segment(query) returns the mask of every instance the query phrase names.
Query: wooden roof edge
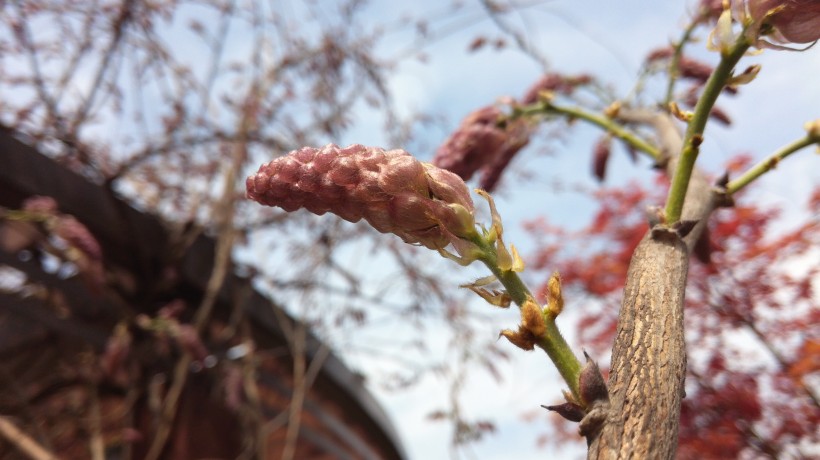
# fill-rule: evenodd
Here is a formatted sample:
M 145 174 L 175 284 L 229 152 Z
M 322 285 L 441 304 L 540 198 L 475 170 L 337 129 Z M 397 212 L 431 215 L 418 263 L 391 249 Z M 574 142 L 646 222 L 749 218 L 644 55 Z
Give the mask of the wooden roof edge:
M 25 136 L 0 125 L 0 196 L 0 206 L 12 206 L 28 196 L 45 195 L 53 197 L 57 202 L 61 212 L 73 215 L 83 222 L 100 242 L 106 258 L 121 257 L 114 263 L 137 271 L 154 269 L 156 254 L 122 250 L 132 247 L 138 234 L 141 248 L 153 245 L 157 251 L 162 251 L 169 239 L 165 227 L 158 217 L 139 211 L 107 189 L 62 166 L 33 147 L 21 141 Z M 326 359 L 320 376 L 348 395 L 371 422 L 373 428 L 380 431 L 398 459 L 408 458 L 396 430 L 386 413 L 371 393 L 362 386 L 360 378 L 344 365 L 332 351 Z M 210 275 L 210 269 L 203 270 L 203 265 L 192 261 L 214 260 L 215 246 L 214 240 L 201 234 L 184 256 L 181 274 L 186 281 L 203 291 Z M 283 340 L 284 335 L 271 306 L 280 309 L 290 321 L 294 321 L 281 306 L 254 289 L 245 304 L 246 312 L 275 336 Z M 220 293 L 220 304 L 230 300 L 230 294 L 249 281 L 232 274 L 225 282 Z M 323 345 L 313 334 L 308 334 L 307 353 L 312 358 Z

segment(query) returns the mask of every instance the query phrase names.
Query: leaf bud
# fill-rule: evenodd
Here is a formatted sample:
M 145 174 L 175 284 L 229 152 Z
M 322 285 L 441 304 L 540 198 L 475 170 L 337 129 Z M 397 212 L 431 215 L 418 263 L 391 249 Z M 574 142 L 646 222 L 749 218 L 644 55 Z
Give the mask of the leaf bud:
M 541 307 L 532 299 L 528 298 L 521 307 L 522 328 L 527 330 L 536 337 L 542 336 L 546 330 L 546 324 Z
M 564 307 L 564 301 L 561 287 L 560 274 L 556 271 L 551 276 L 548 282 L 548 292 L 549 296 L 547 310 L 556 318 L 562 311 Z
M 545 405 L 540 406 L 551 411 L 557 412 L 561 416 L 566 419 L 573 422 L 579 422 L 585 417 L 585 411 L 580 405 L 568 402 L 563 404 L 547 406 Z
M 518 331 L 513 331 L 509 329 L 505 329 L 500 332 L 499 337 L 503 336 L 515 346 L 524 350 L 527 351 L 533 350 L 535 345 L 536 339 L 530 332 L 530 331 L 519 326 Z
M 588 354 L 584 351 L 586 362 L 579 376 L 579 391 L 581 402 L 587 408 L 597 401 L 609 401 L 608 389 L 598 366 L 594 361 L 592 361 Z

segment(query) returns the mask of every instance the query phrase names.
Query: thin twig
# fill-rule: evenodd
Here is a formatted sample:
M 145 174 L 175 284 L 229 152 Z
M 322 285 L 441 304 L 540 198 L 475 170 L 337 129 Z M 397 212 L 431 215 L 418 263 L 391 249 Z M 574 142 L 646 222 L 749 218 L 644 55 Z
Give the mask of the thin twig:
M 697 16 L 685 28 L 681 38 L 674 46 L 674 52 L 669 64 L 667 87 L 663 106 L 667 106 L 673 100 L 674 94 L 674 87 L 680 76 L 680 63 L 683 53 L 683 49 L 692 39 L 692 35 L 696 27 L 702 22 L 702 16 Z
M 705 84 L 686 129 L 682 149 L 679 156 L 677 167 L 672 179 L 665 210 L 666 223 L 671 225 L 680 221 L 688 188 L 703 139 L 704 132 L 711 110 L 717 99 L 732 77 L 735 66 L 752 44 L 741 38 L 731 48 L 722 53 L 721 59 Z
M 305 383 L 306 364 L 305 345 L 307 332 L 304 323 L 299 322 L 292 336 L 293 340 L 288 342 L 293 362 L 293 379 L 294 385 L 290 403 L 288 424 L 282 456 L 282 460 L 293 460 L 295 455 L 301 421 L 301 416 L 307 391 Z
M 536 61 L 545 70 L 549 68 L 549 64 L 545 57 L 540 54 L 537 49 L 532 46 L 526 36 L 511 27 L 498 16 L 505 11 L 493 2 L 489 0 L 480 0 L 481 5 L 483 6 L 488 16 L 497 27 L 503 32 L 511 36 L 515 41 L 518 48 L 524 53 Z
M 91 402 L 89 408 L 90 414 L 88 421 L 88 428 L 90 432 L 89 449 L 92 460 L 105 460 L 105 445 L 101 431 L 102 427 L 100 409 L 98 389 L 97 385 L 92 383 L 88 384 Z
M 316 378 L 330 353 L 330 349 L 324 343 L 313 355 L 308 366 L 306 356 L 307 326 L 301 322 L 292 322 L 279 308 L 274 308 L 274 312 L 281 327 L 293 359 L 293 391 L 288 413 L 286 440 L 282 455 L 282 460 L 291 460 L 295 457 L 302 412 L 306 395 Z M 265 429 L 270 431 L 270 423 Z
M 81 108 L 77 111 L 69 129 L 72 138 L 77 138 L 77 131 L 86 119 L 92 107 L 98 91 L 103 87 L 103 79 L 109 69 L 111 61 L 123 40 L 127 26 L 133 15 L 132 8 L 135 0 L 125 0 L 122 4 L 119 14 L 112 25 L 113 32 L 111 40 L 108 46 L 104 52 L 98 69 L 91 84 L 89 93 L 83 102 Z
M 213 270 L 209 279 L 203 299 L 195 314 L 193 323 L 197 333 L 201 333 L 210 317 L 216 302 L 218 294 L 229 272 L 233 244 L 236 237 L 236 230 L 233 226 L 233 220 L 235 200 L 234 187 L 242 164 L 247 155 L 247 144 L 243 142 L 237 146 L 233 161 L 225 173 L 225 181 L 223 193 L 214 213 L 219 219 L 219 235 L 216 245 L 216 252 Z M 161 413 L 156 433 L 145 460 L 155 460 L 159 458 L 167 441 L 177 410 L 178 403 L 186 382 L 189 368 L 193 358 L 187 353 L 183 353 L 174 369 L 173 382 L 163 402 Z
M 30 22 L 26 14 L 26 9 L 20 0 L 14 2 L 18 10 L 21 17 L 19 39 L 22 47 L 25 51 L 31 68 L 33 72 L 34 86 L 39 98 L 43 103 L 49 118 L 56 129 L 59 138 L 65 139 L 67 134 L 63 119 L 60 115 L 56 100 L 48 90 L 42 70 L 36 47 L 35 48 L 29 25 Z
M 558 114 L 565 117 L 569 120 L 580 119 L 597 126 L 639 151 L 644 152 L 658 162 L 663 159 L 663 152 L 613 119 L 605 115 L 592 112 L 581 107 L 556 105 L 549 100 L 530 105 L 517 108 L 513 116 L 524 116 L 542 114 Z
M 806 147 L 816 144 L 820 144 L 820 137 L 809 134 L 781 148 L 752 167 L 736 179 L 729 182 L 726 187 L 726 192 L 731 195 L 737 192 L 764 174 L 772 170 L 784 159 L 790 155 Z
M 9 417 L 0 416 L 0 435 L 30 458 L 34 460 L 58 460 L 58 457 L 49 451 L 20 429 L 11 421 Z

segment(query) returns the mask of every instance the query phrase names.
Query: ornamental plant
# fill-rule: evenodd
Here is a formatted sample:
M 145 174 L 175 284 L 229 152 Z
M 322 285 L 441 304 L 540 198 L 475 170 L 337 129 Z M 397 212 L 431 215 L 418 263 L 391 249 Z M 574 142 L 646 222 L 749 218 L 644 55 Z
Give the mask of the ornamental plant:
M 784 49 L 791 43 L 806 43 L 820 39 L 820 10 L 817 1 L 703 2 L 683 37 L 671 47 L 653 52 L 646 63 L 668 66 L 668 88 L 664 107 L 653 110 L 637 108 L 617 99 L 598 112 L 563 101 L 580 86 L 595 84 L 590 77 L 543 76 L 520 100 L 507 99 L 505 111 L 501 105 L 488 106 L 471 113 L 437 151 L 432 164 L 420 162 L 404 151 L 361 146 L 302 148 L 267 163 L 246 180 L 247 198 L 291 212 L 302 207 L 316 214 L 332 213 L 354 223 L 362 218 L 382 233 L 394 233 L 407 243 L 423 245 L 464 266 L 479 260 L 492 274 L 465 286 L 497 308 L 517 304 L 521 318 L 516 329 L 502 329 L 499 334 L 521 350 L 544 349 L 568 386 L 563 403 L 543 407 L 579 424 L 579 434 L 587 439 L 590 458 L 672 458 L 676 453 L 687 359 L 684 338 L 684 301 L 691 253 L 709 262 L 707 224 L 716 208 L 733 206 L 735 195 L 793 153 L 820 142 L 820 120 L 806 122 L 805 134 L 742 173 L 710 181 L 696 166 L 708 121 L 732 122 L 715 104 L 721 94 L 751 83 L 761 69 L 756 65 L 741 69 L 739 63 L 752 47 Z M 613 139 L 623 144 L 630 152 L 648 155 L 669 180 L 664 206 L 648 209 L 643 237 L 628 249 L 628 268 L 623 266 L 625 286 L 619 314 L 608 382 L 586 351 L 583 365 L 558 331 L 555 320 L 567 303 L 556 271 L 545 285 L 541 303 L 519 276 L 525 265 L 514 246 L 504 243 L 502 220 L 491 196 L 483 188 L 474 191 L 488 202 L 491 221 L 477 224 L 466 183 L 478 170 L 485 170 L 484 188 L 493 188 L 512 157 L 526 145 L 536 126 L 560 119 L 587 122 L 605 133 L 594 149 L 594 173 L 603 181 Z M 709 47 L 720 55 L 718 65 L 710 66 L 684 55 L 696 27 L 712 27 Z M 677 96 L 674 87 L 683 80 L 692 83 L 684 98 Z M 637 126 L 649 126 L 658 137 L 653 140 L 633 129 Z M 684 122 L 685 130 L 679 134 L 673 120 Z M 487 287 L 497 282 L 503 289 Z
M 6 327 L 0 405 L 0 458 L 271 458 L 354 457 L 400 458 L 403 443 L 414 457 L 442 458 L 436 442 L 416 442 L 404 424 L 419 414 L 400 414 L 401 441 L 367 445 L 381 430 L 357 427 L 347 400 L 321 397 L 330 348 L 348 363 L 378 363 L 378 373 L 362 375 L 371 388 L 418 391 L 433 377 L 435 392 L 419 395 L 411 410 L 428 413 L 428 422 L 449 421 L 454 451 L 473 441 L 497 444 L 508 427 L 464 399 L 480 374 L 535 389 L 515 396 L 530 408 L 526 415 L 504 406 L 503 420 L 528 415 L 531 429 L 547 432 L 501 448 L 503 459 L 517 457 L 538 443 L 587 445 L 590 458 L 814 458 L 820 441 L 820 309 L 817 298 L 820 190 L 782 197 L 809 206 L 796 220 L 797 204 L 781 213 L 750 193 L 765 175 L 784 177 L 798 155 L 810 166 L 820 127 L 816 113 L 800 116 L 779 147 L 715 161 L 715 150 L 735 150 L 748 139 L 726 140 L 738 118 L 778 132 L 790 119 L 786 108 L 814 97 L 815 72 L 797 72 L 784 66 L 817 57 L 818 0 L 700 0 L 646 3 L 642 11 L 629 11 L 642 32 L 644 12 L 687 10 L 683 28 L 623 49 L 623 26 L 599 28 L 600 11 L 571 13 L 572 3 L 516 2 L 512 0 L 396 3 L 341 0 L 290 3 L 287 9 L 262 0 L 130 1 L 18 0 L 0 3 L 0 115 L 4 141 L 14 137 L 99 186 L 102 200 L 78 200 L 79 192 L 47 197 L 48 176 L 24 175 L 4 143 L 0 216 L 1 325 Z M 629 92 L 607 70 L 566 72 L 551 62 L 554 50 L 587 58 L 588 40 L 545 22 L 558 8 L 596 32 L 594 48 L 615 49 L 638 60 L 648 50 Z M 534 200 L 523 223 L 537 245 L 521 255 L 510 240 L 510 208 L 493 203 L 502 193 L 517 200 L 522 185 L 548 195 L 568 203 L 580 194 L 599 207 L 587 226 L 569 231 L 567 216 Z M 426 53 L 445 83 L 435 103 L 409 113 L 393 77 Z M 429 126 L 466 97 L 478 99 L 439 147 L 415 147 L 414 128 Z M 467 48 L 485 68 L 464 77 L 455 59 L 441 65 L 438 44 L 462 40 L 465 25 L 480 35 Z M 324 145 L 348 137 L 364 107 L 385 122 L 378 128 L 390 146 Z M 528 372 L 504 373 L 509 353 L 528 353 L 565 379 L 563 386 L 531 381 Z M 159 218 L 162 230 L 110 221 L 109 193 Z M 329 424 L 343 420 L 360 442 L 315 431 L 316 407 L 333 407 Z M 532 78 L 508 94 L 489 94 L 485 82 L 511 55 L 536 65 L 506 68 L 494 87 Z M 630 167 L 617 162 L 624 152 L 647 180 L 595 187 L 585 184 L 580 160 L 600 182 L 623 179 Z M 290 313 L 297 321 L 276 317 L 283 336 L 270 342 L 270 323 L 259 323 L 260 313 Z M 269 297 L 273 309 L 243 309 L 251 288 Z M 753 65 L 759 53 L 780 58 L 781 69 Z M 487 270 L 484 277 L 464 281 L 459 264 Z M 773 70 L 793 87 L 758 85 Z M 572 144 L 572 170 L 551 162 Z M 725 102 L 736 97 L 754 102 L 750 110 L 739 111 Z M 293 384 L 288 393 L 267 378 L 272 372 Z M 354 245 L 373 250 L 351 260 L 344 251 Z M 365 268 L 374 259 L 390 268 L 375 274 Z M 588 159 L 576 149 L 591 131 Z M 202 233 L 216 240 L 213 251 L 199 243 Z M 755 86 L 769 93 L 754 101 Z M 314 336 L 330 347 L 314 347 Z
M 329 212 L 352 222 L 364 219 L 380 232 L 396 234 L 406 242 L 424 245 L 465 266 L 479 259 L 493 274 L 466 286 L 494 305 L 505 309 L 514 301 L 521 309 L 521 322 L 516 331 L 505 329 L 500 333 L 516 346 L 529 351 L 537 345 L 549 355 L 571 388 L 566 401 L 576 414 L 606 395 L 600 374 L 591 362 L 592 371 L 581 372 L 582 367 L 557 329 L 555 319 L 564 307 L 558 275 L 554 276 L 549 304 L 544 306 L 538 304 L 517 273 L 523 270 L 524 264 L 515 247 L 504 244 L 502 221 L 491 196 L 481 189 L 475 191 L 488 201 L 492 219 L 486 226 L 476 227 L 473 205 L 466 184 L 456 174 L 417 160 L 403 150 L 390 150 L 354 145 L 344 148 L 331 144 L 321 148 L 301 148 L 261 166 L 257 173 L 246 179 L 247 197 L 260 203 L 292 211 L 303 208 L 320 215 Z M 491 290 L 484 287 L 497 281 L 505 287 L 505 291 Z M 452 246 L 457 254 L 448 252 L 447 246 Z M 594 390 L 581 391 L 592 385 Z

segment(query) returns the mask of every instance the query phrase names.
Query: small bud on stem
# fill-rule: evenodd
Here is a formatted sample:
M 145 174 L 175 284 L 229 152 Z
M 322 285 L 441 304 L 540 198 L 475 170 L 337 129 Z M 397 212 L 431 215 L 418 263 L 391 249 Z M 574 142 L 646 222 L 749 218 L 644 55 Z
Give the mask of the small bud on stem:
M 548 282 L 548 291 L 549 295 L 548 304 L 548 311 L 556 318 L 562 311 L 564 306 L 564 301 L 561 288 L 560 275 L 556 270 L 551 276 Z

